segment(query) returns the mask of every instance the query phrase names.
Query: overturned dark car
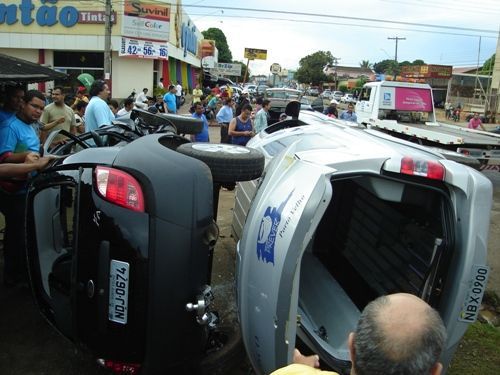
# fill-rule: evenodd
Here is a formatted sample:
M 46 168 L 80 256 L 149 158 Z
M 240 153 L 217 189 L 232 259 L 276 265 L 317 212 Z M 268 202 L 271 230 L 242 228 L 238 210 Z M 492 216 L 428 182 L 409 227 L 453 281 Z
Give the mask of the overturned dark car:
M 187 133 L 199 127 L 194 119 L 152 115 L 143 111 L 135 111 L 130 124 L 120 123 L 71 139 L 65 144 L 49 150 L 58 156 L 46 170 L 33 179 L 29 187 L 27 211 L 27 250 L 31 286 L 41 312 L 54 327 L 71 340 L 90 349 L 101 364 L 117 373 L 134 374 L 197 373 L 210 372 L 210 367 L 199 364 L 223 344 L 217 325 L 217 313 L 211 310 L 213 295 L 210 286 L 212 252 L 218 237 L 218 229 L 215 220 L 218 183 L 252 179 L 261 174 L 265 160 L 260 152 L 239 146 L 191 143 L 176 133 L 176 122 Z M 141 131 L 150 134 L 139 136 Z

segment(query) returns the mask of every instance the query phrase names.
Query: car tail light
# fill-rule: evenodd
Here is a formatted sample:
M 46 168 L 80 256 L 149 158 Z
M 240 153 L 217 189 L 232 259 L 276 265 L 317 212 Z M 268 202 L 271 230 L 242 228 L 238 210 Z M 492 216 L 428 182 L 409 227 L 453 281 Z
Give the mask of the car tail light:
M 137 180 L 126 172 L 116 169 L 104 167 L 96 167 L 95 172 L 97 189 L 100 195 L 108 201 L 117 205 L 139 212 L 144 212 L 144 198 L 142 190 Z
M 445 171 L 444 166 L 437 162 L 418 159 L 414 159 L 410 157 L 404 157 L 401 161 L 401 165 L 400 172 L 403 174 L 421 176 L 431 179 L 440 180 L 444 180 L 445 175 Z
M 107 369 L 111 370 L 114 374 L 121 375 L 134 375 L 138 374 L 141 366 L 140 364 L 132 363 L 126 363 L 117 361 L 102 359 L 97 359 L 98 364 Z

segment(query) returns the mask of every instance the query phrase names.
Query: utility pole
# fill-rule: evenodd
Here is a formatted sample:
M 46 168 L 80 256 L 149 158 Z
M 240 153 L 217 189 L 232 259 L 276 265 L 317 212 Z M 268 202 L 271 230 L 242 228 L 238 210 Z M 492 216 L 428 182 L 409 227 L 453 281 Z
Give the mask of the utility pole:
M 389 37 L 386 39 L 391 40 L 395 40 L 395 59 L 396 63 L 398 61 L 397 59 L 398 43 L 399 40 L 406 40 L 406 38 L 399 37 L 395 36 L 397 37 Z
M 334 72 L 335 86 L 335 90 L 338 90 L 338 80 L 337 69 L 338 61 L 342 59 L 338 57 L 332 57 L 332 58 L 334 65 Z
M 111 0 L 106 0 L 105 7 L 105 28 L 104 51 L 104 79 L 109 82 L 111 78 L 111 29 L 112 25 L 111 18 L 112 11 L 111 4 Z

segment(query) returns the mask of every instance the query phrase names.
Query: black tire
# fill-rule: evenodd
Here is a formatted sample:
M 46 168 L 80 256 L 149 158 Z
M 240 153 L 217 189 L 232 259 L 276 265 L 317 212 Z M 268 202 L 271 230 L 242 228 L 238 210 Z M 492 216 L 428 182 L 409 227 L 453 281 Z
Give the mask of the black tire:
M 220 182 L 220 183 L 252 180 L 260 177 L 263 171 L 265 162 L 263 154 L 257 150 L 242 146 L 225 144 L 215 144 L 199 142 L 200 143 L 190 143 L 182 145 L 177 148 L 178 152 L 202 161 L 210 168 L 214 182 Z

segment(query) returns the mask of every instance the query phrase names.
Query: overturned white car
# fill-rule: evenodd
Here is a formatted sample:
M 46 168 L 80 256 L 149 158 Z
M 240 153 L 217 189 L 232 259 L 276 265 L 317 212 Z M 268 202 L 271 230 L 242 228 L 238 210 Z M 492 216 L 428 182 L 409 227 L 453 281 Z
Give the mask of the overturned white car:
M 468 324 L 475 321 L 487 281 L 488 269 L 486 264 L 489 215 L 492 203 L 492 186 L 490 181 L 477 171 L 447 159 L 434 151 L 374 131 L 358 128 L 312 113 L 273 125 L 250 141 L 248 146 L 264 152 L 268 163 L 264 176 L 260 180 L 238 184 L 233 224 L 234 234 L 239 238 L 237 260 L 238 309 L 244 343 L 251 362 L 258 374 L 266 374 L 291 362 L 294 347 L 305 347 L 318 354 L 323 362 L 340 373 L 347 373 L 350 366 L 347 344 L 348 332 L 354 331 L 360 312 L 367 303 L 381 295 L 397 292 L 406 292 L 419 296 L 438 310 L 446 326 L 448 339 L 441 359 L 446 369 Z

